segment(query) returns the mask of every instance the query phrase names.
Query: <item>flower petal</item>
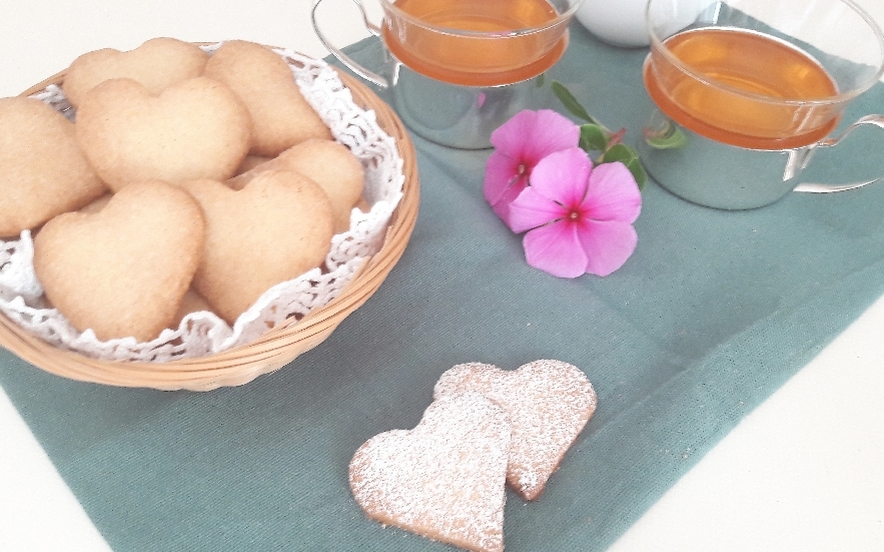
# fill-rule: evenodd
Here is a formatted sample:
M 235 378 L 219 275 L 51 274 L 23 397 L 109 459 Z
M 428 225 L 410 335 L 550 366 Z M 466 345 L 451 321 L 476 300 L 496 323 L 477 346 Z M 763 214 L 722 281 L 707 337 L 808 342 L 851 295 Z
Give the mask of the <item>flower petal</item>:
M 520 178 L 507 188 L 504 193 L 497 202 L 492 205 L 492 208 L 495 213 L 510 229 L 513 229 L 512 216 L 512 204 L 517 197 L 526 189 L 528 179 Z
M 490 136 L 490 141 L 496 151 L 501 152 L 511 157 L 516 159 L 520 158 L 522 153 L 525 149 L 525 145 L 533 131 L 536 111 L 524 110 L 518 113 L 492 132 Z
M 600 221 L 619 221 L 629 223 L 634 222 L 640 214 L 642 203 L 642 196 L 634 177 L 624 164 L 619 162 L 599 164 L 595 167 L 590 177 L 584 205 L 588 218 Z
M 580 129 L 576 124 L 559 113 L 552 110 L 538 110 L 535 115 L 534 126 L 530 134 L 524 138 L 530 141 L 525 149 L 525 158 L 532 166 L 551 153 L 578 146 L 580 137 Z
M 552 153 L 543 158 L 535 167 L 530 178 L 530 184 L 538 193 L 569 208 L 576 208 L 583 202 L 587 192 L 587 187 L 593 170 L 592 163 L 585 151 L 579 148 L 575 147 Z
M 577 234 L 576 225 L 565 221 L 561 221 L 552 224 L 541 226 L 530 231 L 524 236 L 523 243 L 527 263 L 531 266 L 561 278 L 576 278 L 585 272 L 588 260 Z
M 519 161 L 508 156 L 500 152 L 493 152 L 489 157 L 486 163 L 485 179 L 483 189 L 485 199 L 493 206 L 499 203 L 513 183 L 514 179 L 518 179 L 518 171 Z M 524 182 L 519 190 L 524 189 Z
M 538 193 L 532 185 L 523 190 L 515 200 L 509 205 L 508 218 L 507 222 L 509 226 L 516 234 L 541 226 L 545 225 L 562 218 L 567 214 L 566 210 L 557 202 Z
M 636 231 L 630 223 L 617 221 L 584 221 L 576 231 L 579 240 L 587 260 L 585 267 L 585 272 L 601 276 L 606 276 L 620 268 L 625 263 L 635 250 L 638 239 Z
M 524 110 L 515 115 L 491 134 L 490 140 L 495 149 L 532 166 L 549 153 L 570 147 L 574 147 L 579 143 L 580 131 L 577 125 L 562 115 L 552 110 L 542 110 L 538 111 Z

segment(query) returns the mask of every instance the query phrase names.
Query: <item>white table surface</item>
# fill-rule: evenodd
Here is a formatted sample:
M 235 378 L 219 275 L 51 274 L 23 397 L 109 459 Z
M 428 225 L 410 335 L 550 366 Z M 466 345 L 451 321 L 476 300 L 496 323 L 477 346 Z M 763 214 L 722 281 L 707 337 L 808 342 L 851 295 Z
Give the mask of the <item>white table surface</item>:
M 884 548 L 884 301 L 883 297 L 822 353 L 748 417 L 694 467 L 614 545 L 610 552 L 655 551 L 726 551 L 877 552 Z M 201 0 L 143 0 L 134 4 L 105 0 L 59 1 L 0 0 L 0 97 L 17 94 L 66 67 L 80 53 L 108 46 L 126 51 L 155 36 L 170 36 L 194 42 L 238 38 L 286 47 L 320 58 L 327 54 L 310 27 L 311 0 L 253 0 L 249 2 L 209 2 Z M 0 388 L 0 551 L 100 551 L 110 550 Z M 352 3 L 347 0 L 324 0 L 321 14 L 335 40 L 342 46 L 366 36 Z M 884 0 L 855 0 L 880 22 L 884 23 Z

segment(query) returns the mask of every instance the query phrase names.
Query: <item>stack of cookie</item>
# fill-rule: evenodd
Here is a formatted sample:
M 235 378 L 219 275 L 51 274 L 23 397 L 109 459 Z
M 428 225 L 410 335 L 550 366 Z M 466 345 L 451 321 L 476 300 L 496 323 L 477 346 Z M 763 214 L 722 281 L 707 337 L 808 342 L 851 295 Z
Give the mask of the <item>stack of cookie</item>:
M 527 500 L 536 499 L 596 409 L 596 394 L 586 375 L 572 364 L 554 360 L 537 360 L 510 372 L 491 365 L 476 363 L 458 365 L 443 373 L 434 388 L 434 400 L 413 430 L 393 430 L 374 436 L 357 450 L 349 465 L 349 483 L 356 501 L 370 518 L 437 540 L 478 552 L 502 552 L 505 484 Z
M 221 44 L 211 55 L 196 45 L 161 37 L 128 52 L 104 49 L 79 56 L 67 71 L 62 89 L 77 113 L 73 123 L 38 99 L 0 98 L 0 237 L 13 237 L 26 230 L 34 233 L 34 269 L 49 303 L 58 309 L 78 331 L 92 330 L 99 340 L 133 337 L 141 343 L 155 338 L 164 328 L 173 327 L 191 309 L 210 310 L 231 324 L 269 288 L 323 265 L 334 234 L 349 229 L 350 212 L 360 205 L 365 173 L 360 162 L 345 146 L 333 140 L 330 130 L 303 97 L 286 62 L 272 50 L 251 42 L 231 41 Z

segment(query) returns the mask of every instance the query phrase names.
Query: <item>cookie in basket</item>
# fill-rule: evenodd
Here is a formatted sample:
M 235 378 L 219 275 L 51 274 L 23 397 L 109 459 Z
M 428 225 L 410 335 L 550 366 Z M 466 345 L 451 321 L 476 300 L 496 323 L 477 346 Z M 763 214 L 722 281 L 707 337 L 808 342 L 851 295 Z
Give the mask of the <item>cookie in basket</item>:
M 184 295 L 177 311 L 173 319 L 171 327 L 178 327 L 182 320 L 189 314 L 200 312 L 212 312 L 212 307 L 204 297 L 191 287 Z
M 86 213 L 96 213 L 103 209 L 114 195 L 111 193 L 105 193 L 89 203 L 77 210 L 81 212 Z
M 505 478 L 510 430 L 504 411 L 480 394 L 469 392 L 447 396 L 433 402 L 426 410 L 419 424 L 413 430 L 393 430 L 376 435 L 358 448 L 349 465 L 349 483 L 355 499 L 369 517 L 382 523 L 396 526 L 429 538 L 479 552 L 499 552 L 503 550 L 503 522 L 505 499 Z
M 188 193 L 175 186 L 159 181 L 135 183 L 120 191 L 99 211 L 94 213 L 72 212 L 59 215 L 45 224 L 34 240 L 34 269 L 48 299 L 78 331 L 93 330 L 98 339 L 105 340 L 132 336 L 141 341 L 150 341 L 173 322 L 181 301 L 190 284 L 199 262 L 205 237 L 205 222 L 200 207 Z
M 78 109 L 76 127 L 78 140 L 87 157 L 102 179 L 112 190 L 117 191 L 129 183 L 147 180 L 161 180 L 175 184 L 188 180 L 204 178 L 222 180 L 231 177 L 247 154 L 251 136 L 249 115 L 237 97 L 223 83 L 204 77 L 194 77 L 171 86 L 156 95 L 132 79 L 112 79 L 99 84 L 88 93 Z
M 508 413 L 513 432 L 509 456 L 507 483 L 528 501 L 537 498 L 543 490 L 548 479 L 557 468 L 565 454 L 596 409 L 596 394 L 586 375 L 575 366 L 558 360 L 538 360 L 524 365 L 515 370 L 504 370 L 492 365 L 480 363 L 469 363 L 457 365 L 443 373 L 435 385 L 434 395 L 436 399 L 452 393 L 460 393 L 468 390 L 481 393 L 499 405 Z
M 351 211 L 357 205 L 363 192 L 365 176 L 363 167 L 358 159 L 347 147 L 336 141 L 320 139 L 309 139 L 284 151 L 274 158 L 259 163 L 249 170 L 230 179 L 227 184 L 236 189 L 240 189 L 250 180 L 262 171 L 272 169 L 290 170 L 300 173 L 320 185 L 329 197 L 334 212 L 335 234 L 349 229 Z
M 241 190 L 235 190 L 218 181 L 200 180 L 183 183 L 183 187 L 195 197 L 203 209 L 207 222 L 207 238 L 201 263 L 194 279 L 194 287 L 214 308 L 219 315 L 231 324 L 265 292 L 273 286 L 296 277 L 323 264 L 330 247 L 333 234 L 331 205 L 326 195 L 318 185 L 297 173 L 271 170 L 259 174 Z
M 204 75 L 223 82 L 232 89 L 245 105 L 251 117 L 253 127 L 251 153 L 272 158 L 295 144 L 310 138 L 332 139 L 331 131 L 303 96 L 289 67 L 280 56 L 265 46 L 241 40 L 223 42 L 212 55 L 205 68 Z
M 4 243 L 19 253 L 11 256 L 14 271 L 4 270 L 6 276 L 20 272 L 29 276 L 10 281 L 14 297 L 0 297 L 8 318 L 25 332 L 5 324 L 0 329 L 0 344 L 39 367 L 60 375 L 102 384 L 202 391 L 242 384 L 285 365 L 326 339 L 343 320 L 373 294 L 399 259 L 414 226 L 419 200 L 418 175 L 410 137 L 393 110 L 362 83 L 321 61 L 292 51 L 274 49 L 296 77 L 298 86 L 324 120 L 329 120 L 333 134 L 357 154 L 366 169 L 366 197 L 371 198 L 371 207 L 354 219 L 354 230 L 343 240 L 334 242 L 320 270 L 313 270 L 272 288 L 233 326 L 210 313 L 194 313 L 186 324 L 163 331 L 157 339 L 140 343 L 133 339 L 99 341 L 91 332 L 79 333 L 43 298 L 35 299 L 42 290 L 33 275 L 31 232 Z M 65 73 L 59 73 L 25 92 L 62 110 L 68 106 L 61 89 Z M 102 212 L 109 198 L 103 198 L 81 209 Z M 200 305 L 192 308 L 184 300 L 179 315 L 205 310 Z M 263 346 L 248 345 L 261 335 Z M 309 313 L 309 324 L 296 322 Z M 358 270 L 368 262 L 372 270 Z
M 235 172 L 235 176 L 227 183 L 236 189 L 240 189 L 244 186 L 244 182 L 236 184 L 231 182 L 239 176 L 275 158 L 273 157 L 262 156 L 254 154 L 248 154 Z
M 37 99 L 18 97 L 0 98 L 0 173 L 0 236 L 18 236 L 24 229 L 33 229 L 58 214 L 80 208 L 107 191 L 77 143 L 74 125 L 51 107 Z
M 167 37 L 160 37 L 148 40 L 133 50 L 127 51 L 105 48 L 85 53 L 77 57 L 71 64 L 66 73 L 62 88 L 69 102 L 75 107 L 79 106 L 87 92 L 102 82 L 115 78 L 129 78 L 138 82 L 153 94 L 158 94 L 166 88 L 181 81 L 201 75 L 209 56 L 198 45 Z

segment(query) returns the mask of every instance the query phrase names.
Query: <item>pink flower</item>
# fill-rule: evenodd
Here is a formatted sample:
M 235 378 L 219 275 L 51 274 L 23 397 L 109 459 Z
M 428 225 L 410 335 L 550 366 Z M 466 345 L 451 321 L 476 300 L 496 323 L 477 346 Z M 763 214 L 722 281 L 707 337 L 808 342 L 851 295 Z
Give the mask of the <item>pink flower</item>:
M 527 231 L 523 243 L 528 264 L 559 277 L 573 278 L 586 273 L 605 276 L 620 268 L 632 254 L 637 244 L 637 234 L 632 224 L 640 214 L 642 201 L 640 191 L 634 178 L 626 166 L 618 162 L 600 164 L 595 168 L 583 149 L 575 147 L 549 154 L 537 163 L 532 170 L 530 183 L 511 204 L 509 210 L 509 225 L 516 234 Z
M 527 186 L 529 178 L 538 162 L 550 153 L 577 146 L 580 136 L 580 128 L 567 118 L 552 110 L 529 111 L 524 109 L 494 131 L 491 136 L 491 142 L 495 149 L 487 161 L 484 188 L 485 199 L 490 203 L 495 213 L 509 226 L 509 205 Z

